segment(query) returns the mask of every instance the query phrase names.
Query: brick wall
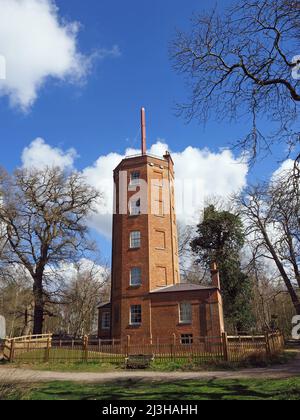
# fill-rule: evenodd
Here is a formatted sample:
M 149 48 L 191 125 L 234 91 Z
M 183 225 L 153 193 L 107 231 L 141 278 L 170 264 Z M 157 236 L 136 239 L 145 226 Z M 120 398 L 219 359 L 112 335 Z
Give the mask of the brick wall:
M 220 336 L 224 330 L 220 316 L 220 294 L 218 290 L 200 290 L 202 291 L 165 293 L 151 295 L 152 303 L 152 336 L 154 341 L 157 338 L 171 337 L 174 333 L 179 340 L 182 334 L 192 334 L 196 338 L 207 336 L 216 337 Z M 184 302 L 192 303 L 192 324 L 180 324 L 179 313 L 179 305 Z

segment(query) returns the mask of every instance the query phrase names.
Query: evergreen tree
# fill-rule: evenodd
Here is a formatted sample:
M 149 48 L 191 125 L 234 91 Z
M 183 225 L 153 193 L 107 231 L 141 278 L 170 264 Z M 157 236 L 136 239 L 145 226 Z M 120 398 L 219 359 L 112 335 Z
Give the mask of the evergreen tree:
M 244 331 L 253 327 L 254 319 L 251 306 L 253 295 L 251 279 L 242 271 L 240 258 L 240 254 L 245 241 L 242 221 L 239 216 L 227 211 L 219 211 L 212 205 L 205 208 L 203 221 L 197 227 L 197 235 L 191 243 L 191 247 L 195 255 L 197 255 L 197 263 L 205 266 L 209 268 L 212 262 L 217 262 L 220 272 L 222 293 L 224 305 L 224 312 L 227 325 L 238 331 Z

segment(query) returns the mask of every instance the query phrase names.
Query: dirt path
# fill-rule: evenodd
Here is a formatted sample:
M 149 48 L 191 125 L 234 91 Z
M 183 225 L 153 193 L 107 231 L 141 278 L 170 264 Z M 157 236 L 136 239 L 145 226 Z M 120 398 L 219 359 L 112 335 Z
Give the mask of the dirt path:
M 19 382 L 30 383 L 60 381 L 65 381 L 93 383 L 117 382 L 130 380 L 137 381 L 161 381 L 168 382 L 186 380 L 200 380 L 223 379 L 283 379 L 293 377 L 300 376 L 300 350 L 297 357 L 287 365 L 274 366 L 269 368 L 249 369 L 245 369 L 237 371 L 219 371 L 185 372 L 172 372 L 168 373 L 141 371 L 123 371 L 99 373 L 84 373 L 52 372 L 17 369 L 0 366 L 0 382 Z

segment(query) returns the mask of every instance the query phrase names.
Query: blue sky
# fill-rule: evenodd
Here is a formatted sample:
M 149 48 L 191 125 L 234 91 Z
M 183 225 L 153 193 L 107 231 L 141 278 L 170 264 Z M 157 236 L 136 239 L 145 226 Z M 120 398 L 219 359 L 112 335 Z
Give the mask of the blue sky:
M 85 55 L 90 55 L 98 51 L 98 57 L 94 61 L 84 84 L 70 84 L 60 80 L 50 79 L 41 89 L 35 102 L 26 112 L 10 105 L 7 97 L 0 97 L 0 138 L 2 145 L 0 163 L 10 171 L 20 165 L 22 150 L 38 137 L 42 137 L 51 147 L 58 147 L 64 150 L 75 148 L 79 156 L 76 162 L 76 167 L 82 169 L 93 164 L 99 156 L 115 152 L 122 154 L 127 147 L 139 147 L 139 110 L 142 105 L 147 108 L 148 143 L 154 143 L 159 138 L 165 139 L 173 152 L 179 152 L 190 146 L 201 149 L 208 147 L 214 153 L 245 132 L 247 121 L 241 121 L 234 125 L 210 121 L 205 128 L 194 122 L 188 125 L 174 114 L 174 103 L 185 98 L 186 92 L 183 79 L 174 73 L 168 55 L 168 46 L 173 37 L 176 26 L 182 29 L 189 27 L 189 19 L 194 11 L 212 7 L 212 2 L 205 0 L 152 0 L 151 2 L 132 0 L 126 2 L 119 0 L 56 0 L 60 18 L 80 22 L 81 27 L 78 36 L 78 50 Z M 258 163 L 248 176 L 250 181 L 268 177 L 278 166 L 278 156 L 270 155 L 267 159 Z M 121 52 L 115 56 L 108 54 L 102 60 L 99 56 L 99 51 L 110 51 L 114 46 Z M 109 255 L 109 243 L 95 234 L 104 250 L 104 255 Z M 230 0 L 221 0 L 220 7 L 230 4 Z

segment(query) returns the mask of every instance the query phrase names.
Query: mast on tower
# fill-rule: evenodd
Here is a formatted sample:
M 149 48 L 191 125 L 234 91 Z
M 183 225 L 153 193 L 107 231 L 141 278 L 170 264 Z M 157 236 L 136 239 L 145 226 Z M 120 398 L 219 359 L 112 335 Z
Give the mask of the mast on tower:
M 141 111 L 141 149 L 142 155 L 146 155 L 147 150 L 146 145 L 146 115 L 145 108 L 142 108 Z

